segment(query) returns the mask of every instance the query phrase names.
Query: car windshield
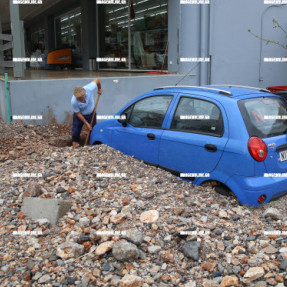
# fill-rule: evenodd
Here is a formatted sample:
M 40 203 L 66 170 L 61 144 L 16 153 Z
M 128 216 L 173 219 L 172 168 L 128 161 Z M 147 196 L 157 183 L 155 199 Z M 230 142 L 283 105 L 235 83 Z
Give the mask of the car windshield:
M 249 134 L 249 136 L 256 136 L 262 138 L 266 138 L 286 134 L 287 132 L 287 102 L 283 98 L 271 97 L 260 97 L 251 99 L 241 100 L 238 104 L 245 123 Z

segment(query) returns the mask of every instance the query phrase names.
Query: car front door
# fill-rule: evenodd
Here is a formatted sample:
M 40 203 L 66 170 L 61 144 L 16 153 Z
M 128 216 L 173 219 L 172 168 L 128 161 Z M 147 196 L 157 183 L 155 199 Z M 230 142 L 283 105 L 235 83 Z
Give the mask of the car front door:
M 170 107 L 174 95 L 154 95 L 142 99 L 133 104 L 122 113 L 127 115 L 127 124 L 120 124 L 113 129 L 112 138 L 112 146 L 117 149 L 122 151 L 124 153 L 153 164 L 158 164 L 158 154 L 160 139 L 163 132 L 162 126 Z
M 228 131 L 227 118 L 224 109 L 218 102 L 207 98 L 189 95 L 181 94 L 177 103 L 172 110 L 170 119 L 161 137 L 159 152 L 159 165 L 163 166 L 177 172 L 190 174 L 209 173 L 214 170 L 220 159 L 228 139 Z

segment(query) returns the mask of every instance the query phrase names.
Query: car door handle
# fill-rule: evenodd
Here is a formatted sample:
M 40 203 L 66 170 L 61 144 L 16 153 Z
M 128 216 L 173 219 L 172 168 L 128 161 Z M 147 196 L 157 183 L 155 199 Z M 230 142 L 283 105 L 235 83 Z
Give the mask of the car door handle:
M 204 146 L 207 151 L 212 152 L 216 152 L 217 150 L 217 146 L 211 144 L 207 144 Z
M 148 139 L 153 140 L 155 140 L 155 135 L 152 133 L 148 133 L 150 134 L 147 134 Z

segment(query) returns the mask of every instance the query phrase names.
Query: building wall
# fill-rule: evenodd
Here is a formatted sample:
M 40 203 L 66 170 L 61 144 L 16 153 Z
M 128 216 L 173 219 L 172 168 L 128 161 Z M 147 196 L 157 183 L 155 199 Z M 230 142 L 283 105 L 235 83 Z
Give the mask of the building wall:
M 75 86 L 84 86 L 94 79 L 66 79 L 64 80 L 46 80 L 24 81 L 10 81 L 10 91 L 12 111 L 12 115 L 43 115 L 43 121 L 36 121 L 37 124 L 46 124 L 51 123 L 54 119 L 58 123 L 72 123 L 72 117 L 71 98 Z M 157 87 L 175 85 L 178 81 L 182 79 L 182 75 L 163 75 L 161 76 L 144 76 L 112 78 L 100 78 L 102 85 L 103 93 L 99 101 L 98 110 L 98 115 L 113 115 L 128 102 L 136 97 Z M 187 77 L 180 83 L 183 85 L 195 85 L 193 77 Z
M 212 36 L 212 55 L 213 59 L 212 66 L 212 83 L 232 83 L 265 87 L 272 85 L 286 85 L 287 63 L 264 63 L 264 57 L 282 57 L 287 56 L 287 50 L 272 44 L 267 45 L 247 32 L 249 28 L 257 35 L 261 35 L 261 19 L 263 24 L 263 38 L 279 41 L 286 46 L 286 37 L 283 32 L 273 28 L 272 18 L 278 20 L 283 27 L 287 27 L 287 5 L 278 7 L 271 7 L 264 4 L 263 0 L 256 0 L 252 1 L 244 0 L 239 1 L 233 0 L 221 0 L 219 1 L 213 1 L 213 10 L 214 16 Z M 262 46 L 262 55 L 260 58 L 260 46 Z M 260 63 L 261 61 L 261 68 L 259 73 Z
M 264 63 L 264 57 L 287 57 L 287 50 L 272 44 L 267 45 L 247 32 L 250 28 L 255 34 L 262 35 L 263 38 L 279 41 L 286 46 L 286 35 L 278 29 L 273 28 L 272 18 L 276 18 L 282 26 L 286 28 L 287 24 L 287 5 L 278 7 L 264 4 L 264 0 L 222 0 L 210 1 L 210 5 L 181 5 L 179 0 L 177 1 L 169 0 L 169 71 L 175 73 L 196 73 L 196 80 L 197 84 L 238 84 L 265 87 L 272 85 L 286 85 L 287 63 Z M 178 62 L 180 57 L 199 57 L 211 55 L 211 60 L 210 64 L 184 63 L 179 63 L 179 65 L 170 64 L 170 60 L 174 63 Z M 179 38 L 178 47 L 177 49 L 175 41 Z M 175 10 L 179 17 L 172 15 Z M 179 30 L 179 37 L 177 34 L 177 26 Z M 262 47 L 262 56 L 259 55 Z

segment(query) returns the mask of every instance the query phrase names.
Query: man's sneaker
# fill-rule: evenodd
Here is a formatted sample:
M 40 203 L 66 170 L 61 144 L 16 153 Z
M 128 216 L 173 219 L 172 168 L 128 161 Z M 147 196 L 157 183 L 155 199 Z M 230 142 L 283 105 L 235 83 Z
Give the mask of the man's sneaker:
M 75 147 L 79 147 L 81 145 L 77 142 L 72 142 L 72 146 Z

